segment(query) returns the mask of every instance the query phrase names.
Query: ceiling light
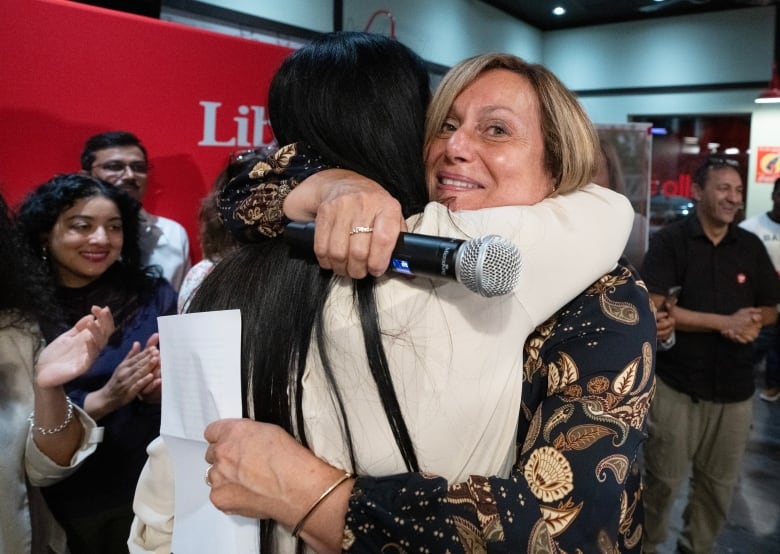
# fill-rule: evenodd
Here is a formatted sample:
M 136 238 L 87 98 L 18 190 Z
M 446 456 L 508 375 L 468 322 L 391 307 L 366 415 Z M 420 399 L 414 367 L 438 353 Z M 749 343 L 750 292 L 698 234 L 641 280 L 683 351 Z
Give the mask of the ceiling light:
M 773 63 L 772 75 L 767 89 L 761 92 L 759 96 L 755 100 L 756 103 L 780 103 L 780 78 L 778 77 L 777 66 L 777 62 Z
M 564 15 L 566 12 L 565 8 L 561 6 L 556 6 L 552 11 L 553 15 L 559 16 Z

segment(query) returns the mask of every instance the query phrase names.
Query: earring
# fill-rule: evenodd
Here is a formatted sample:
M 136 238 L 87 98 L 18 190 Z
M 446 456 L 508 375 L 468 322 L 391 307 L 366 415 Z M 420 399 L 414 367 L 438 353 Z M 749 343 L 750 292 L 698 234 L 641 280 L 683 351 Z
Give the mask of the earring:
M 46 262 L 48 259 L 48 250 L 46 246 L 44 244 L 41 249 L 41 257 L 42 261 Z

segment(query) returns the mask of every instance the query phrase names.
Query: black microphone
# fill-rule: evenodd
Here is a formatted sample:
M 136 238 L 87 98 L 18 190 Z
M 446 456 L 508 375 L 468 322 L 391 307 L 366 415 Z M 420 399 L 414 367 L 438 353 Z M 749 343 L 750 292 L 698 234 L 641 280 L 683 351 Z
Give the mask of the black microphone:
M 389 269 L 397 273 L 409 275 L 424 275 L 453 278 L 464 285 L 470 290 L 485 297 L 505 295 L 513 291 L 517 284 L 522 264 L 521 254 L 513 243 L 494 234 L 466 240 L 411 233 L 400 233 L 397 243 L 393 251 Z M 284 237 L 290 244 L 312 250 L 315 224 L 293 222 L 286 225 Z

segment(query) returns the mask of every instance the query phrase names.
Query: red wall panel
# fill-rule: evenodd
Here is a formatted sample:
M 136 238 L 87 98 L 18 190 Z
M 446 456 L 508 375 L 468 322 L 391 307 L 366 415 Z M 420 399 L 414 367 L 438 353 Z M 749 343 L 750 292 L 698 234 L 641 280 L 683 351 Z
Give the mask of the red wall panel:
M 120 129 L 134 132 L 147 147 L 152 168 L 144 204 L 148 211 L 176 219 L 188 229 L 195 259 L 201 258 L 197 240 L 197 209 L 201 199 L 233 150 L 257 146 L 272 139 L 265 108 L 269 81 L 289 49 L 133 15 L 60 0 L 12 0 L 3 2 L 0 42 L 0 191 L 12 206 L 19 202 L 27 191 L 59 172 L 79 171 L 79 155 L 85 139 L 94 133 Z

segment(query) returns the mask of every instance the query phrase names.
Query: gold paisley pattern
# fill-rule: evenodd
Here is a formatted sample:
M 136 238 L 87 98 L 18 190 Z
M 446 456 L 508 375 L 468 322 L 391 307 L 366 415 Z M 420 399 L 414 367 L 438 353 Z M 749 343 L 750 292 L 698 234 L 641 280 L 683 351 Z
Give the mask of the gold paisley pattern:
M 596 467 L 596 475 L 599 482 L 603 482 L 606 480 L 607 476 L 603 470 L 610 469 L 618 483 L 624 483 L 630 467 L 630 462 L 626 456 L 618 454 L 614 455 L 603 458 Z
M 282 202 L 289 192 L 308 176 L 327 167 L 320 157 L 315 154 L 304 144 L 296 143 L 281 148 L 232 180 L 218 198 L 218 204 L 220 216 L 225 224 L 234 234 L 252 239 L 260 237 L 275 238 L 284 232 Z
M 554 554 L 558 552 L 552 540 L 549 529 L 544 520 L 539 520 L 531 531 L 529 538 L 526 551 L 530 553 L 539 554 Z
M 408 474 L 379 479 L 358 477 L 347 517 L 347 529 L 356 535 L 350 552 L 382 551 L 384 545 L 404 545 L 406 552 L 485 552 L 495 546 L 497 551 L 567 554 L 587 552 L 640 553 L 643 522 L 640 474 L 636 457 L 644 439 L 646 415 L 654 393 L 655 319 L 644 284 L 625 266 L 616 267 L 534 332 L 527 340 L 521 408 L 518 429 L 519 455 L 511 477 L 473 477 L 465 483 L 449 485 L 442 478 Z M 429 502 L 424 509 L 416 510 L 422 498 Z M 423 522 L 415 529 L 409 521 Z
M 534 415 L 530 417 L 526 416 L 526 420 L 530 419 L 530 424 L 526 436 L 525 441 L 522 447 L 521 454 L 526 454 L 536 441 L 541 428 L 541 411 L 537 411 Z M 548 440 L 549 440 L 549 437 L 544 437 Z
M 351 552 L 382 551 L 383 545 L 402 545 L 406 552 L 485 552 L 495 544 L 498 551 L 567 554 L 586 552 L 640 553 L 642 525 L 641 480 L 636 457 L 644 436 L 645 420 L 654 391 L 655 320 L 645 287 L 628 268 L 621 266 L 604 276 L 538 329 L 526 342 L 522 399 L 518 430 L 519 453 L 517 463 L 510 478 L 473 477 L 464 483 L 448 485 L 445 480 L 428 475 L 408 474 L 379 479 L 362 477 L 357 480 L 347 518 L 347 529 L 355 534 Z M 421 499 L 428 501 L 426 507 L 418 509 Z
M 552 431 L 557 425 L 566 423 L 571 418 L 574 413 L 574 407 L 571 405 L 564 405 L 554 411 L 552 415 L 544 426 L 544 437 L 548 442 Z
M 545 446 L 532 452 L 524 468 L 524 474 L 533 494 L 542 501 L 549 502 L 561 499 L 573 489 L 573 475 L 568 460 L 555 448 Z
M 561 534 L 573 523 L 580 512 L 584 503 L 573 505 L 570 501 L 557 507 L 548 506 L 544 505 L 540 505 L 542 516 L 550 533 L 553 537 Z

